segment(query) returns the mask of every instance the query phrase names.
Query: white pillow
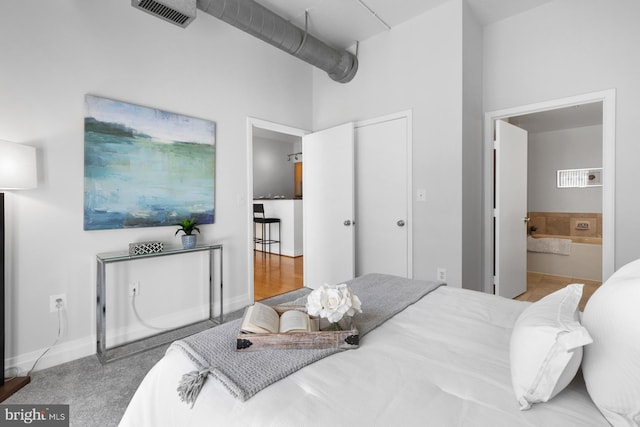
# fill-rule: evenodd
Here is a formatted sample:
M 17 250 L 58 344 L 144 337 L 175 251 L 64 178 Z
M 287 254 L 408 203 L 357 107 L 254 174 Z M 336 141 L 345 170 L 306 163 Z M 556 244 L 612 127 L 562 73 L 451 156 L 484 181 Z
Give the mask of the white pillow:
M 582 346 L 591 343 L 592 339 L 586 329 L 580 325 L 578 305 L 582 294 L 582 284 L 572 284 L 555 292 L 532 304 L 521 313 L 516 322 L 510 339 L 510 359 L 512 382 L 515 394 L 521 410 L 529 409 L 533 403 L 546 402 L 565 388 L 571 381 L 579 368 L 582 357 Z
M 593 344 L 586 348 L 582 368 L 587 389 L 593 401 L 610 423 L 614 426 L 640 426 L 640 259 L 624 266 L 615 273 L 591 296 L 584 311 L 583 322 L 594 340 Z

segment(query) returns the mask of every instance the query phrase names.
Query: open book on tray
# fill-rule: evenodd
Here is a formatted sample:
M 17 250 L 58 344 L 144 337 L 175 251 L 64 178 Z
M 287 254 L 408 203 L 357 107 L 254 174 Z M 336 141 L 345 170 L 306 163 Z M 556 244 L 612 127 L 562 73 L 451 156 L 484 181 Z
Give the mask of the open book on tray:
M 242 352 L 271 349 L 316 349 L 331 348 L 354 349 L 359 347 L 359 333 L 351 318 L 344 319 L 344 330 L 323 330 L 324 325 L 321 321 L 327 320 L 308 315 L 304 306 L 277 306 L 271 307 L 260 303 L 256 303 L 246 309 L 236 341 L 236 350 Z
M 242 332 L 257 333 L 278 333 L 301 332 L 312 332 L 318 330 L 318 324 L 317 319 L 310 318 L 306 312 L 296 309 L 292 309 L 281 312 L 279 312 L 270 306 L 257 302 L 252 306 L 248 307 L 243 318 L 240 328 Z

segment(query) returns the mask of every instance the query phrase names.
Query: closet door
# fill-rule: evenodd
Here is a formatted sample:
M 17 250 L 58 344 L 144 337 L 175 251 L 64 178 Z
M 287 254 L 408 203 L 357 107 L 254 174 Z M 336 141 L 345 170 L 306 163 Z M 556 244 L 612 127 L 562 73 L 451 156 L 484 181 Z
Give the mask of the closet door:
M 409 156 L 409 119 L 405 116 L 384 118 L 355 124 L 356 203 L 356 276 L 371 273 L 382 273 L 411 278 L 410 258 L 411 247 L 410 194 L 411 170 L 411 160 Z
M 354 127 L 352 122 L 304 136 L 302 142 L 304 161 L 303 175 L 304 195 L 303 204 L 304 286 L 315 289 L 325 284 L 337 284 L 355 277 L 354 242 Z

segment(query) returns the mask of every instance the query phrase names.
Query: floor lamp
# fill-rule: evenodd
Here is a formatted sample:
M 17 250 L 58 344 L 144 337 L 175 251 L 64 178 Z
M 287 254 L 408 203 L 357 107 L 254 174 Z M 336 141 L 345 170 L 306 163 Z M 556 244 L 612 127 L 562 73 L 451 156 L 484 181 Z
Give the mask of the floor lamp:
M 2 380 L 0 384 L 0 403 L 30 382 L 30 377 L 16 377 L 8 380 L 4 379 L 5 365 L 5 205 L 4 190 L 15 190 L 35 188 L 37 184 L 36 149 L 32 147 L 5 141 L 0 141 L 0 330 L 2 335 L 0 341 L 0 367 L 2 375 Z

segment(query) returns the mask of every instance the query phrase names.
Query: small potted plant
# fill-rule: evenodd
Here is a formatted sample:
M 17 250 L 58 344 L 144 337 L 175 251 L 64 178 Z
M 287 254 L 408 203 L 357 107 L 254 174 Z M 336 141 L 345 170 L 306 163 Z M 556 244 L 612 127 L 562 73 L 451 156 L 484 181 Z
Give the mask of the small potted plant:
M 185 234 L 181 236 L 183 248 L 186 249 L 191 249 L 195 247 L 197 240 L 197 235 L 193 231 L 201 232 L 197 226 L 198 225 L 194 219 L 183 219 L 180 223 L 176 224 L 180 227 L 175 233 L 176 236 L 181 230 Z

